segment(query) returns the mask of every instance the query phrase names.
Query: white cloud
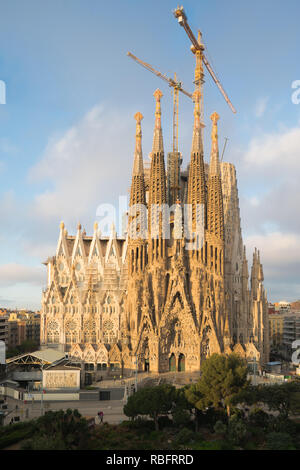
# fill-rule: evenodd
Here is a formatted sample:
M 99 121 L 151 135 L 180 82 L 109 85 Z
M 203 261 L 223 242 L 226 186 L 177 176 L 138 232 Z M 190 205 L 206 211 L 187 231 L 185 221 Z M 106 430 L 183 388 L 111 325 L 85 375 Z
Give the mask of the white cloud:
M 249 256 L 253 251 L 255 247 L 259 248 L 261 261 L 263 265 L 265 282 L 264 282 L 267 292 L 269 300 L 274 301 L 282 300 L 283 297 L 287 297 L 289 301 L 300 299 L 300 281 L 299 277 L 300 269 L 300 235 L 289 233 L 273 232 L 263 235 L 253 235 L 246 238 L 245 243 L 247 247 L 248 257 L 252 264 L 252 260 Z
M 300 170 L 300 127 L 294 127 L 296 128 L 289 129 L 271 134 L 266 134 L 257 139 L 257 137 L 251 141 L 249 147 L 244 156 L 244 162 L 248 169 L 251 168 L 255 170 L 259 168 L 260 170 L 264 169 L 269 172 L 269 176 L 273 177 L 279 172 L 285 175 L 292 170 Z
M 264 98 L 260 98 L 256 103 L 254 112 L 256 117 L 259 118 L 263 116 L 266 110 L 267 105 L 268 101 L 268 97 L 262 97 Z
M 0 266 L 0 287 L 5 287 L 21 283 L 36 284 L 42 284 L 45 280 L 45 269 L 42 267 L 33 267 L 19 264 L 15 263 L 3 264 L 5 265 Z
M 300 264 L 300 235 L 289 233 L 273 232 L 266 234 L 259 234 L 246 237 L 245 242 L 252 252 L 256 246 L 260 249 L 263 256 L 263 261 L 270 266 L 282 266 L 296 264 Z
M 96 209 L 99 204 L 117 199 L 119 195 L 126 194 L 130 181 L 130 174 L 132 165 L 135 127 L 133 121 L 119 113 L 107 112 L 100 106 L 96 106 L 76 125 L 69 129 L 61 137 L 51 140 L 42 158 L 30 172 L 30 181 L 48 180 L 53 187 L 36 196 L 33 207 L 33 215 L 42 220 L 56 222 L 63 220 L 68 223 L 76 224 L 82 216 L 86 221 L 87 215 L 92 222 L 96 217 Z M 132 148 L 132 153 L 128 150 Z
M 274 300 L 287 297 L 291 300 L 300 298 L 300 219 L 299 215 L 300 199 L 299 183 L 300 165 L 300 127 L 294 127 L 290 129 L 281 129 L 277 132 L 267 133 L 251 141 L 240 162 L 238 178 L 241 182 L 239 188 L 242 225 L 247 235 L 245 242 L 251 254 L 255 246 L 260 250 L 265 276 L 265 284 L 268 288 L 270 300 Z

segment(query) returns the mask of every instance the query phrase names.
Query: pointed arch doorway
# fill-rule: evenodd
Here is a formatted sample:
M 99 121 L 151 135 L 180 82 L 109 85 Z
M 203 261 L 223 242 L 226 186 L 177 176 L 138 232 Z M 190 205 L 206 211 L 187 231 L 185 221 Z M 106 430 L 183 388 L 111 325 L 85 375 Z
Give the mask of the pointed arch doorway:
M 178 363 L 178 371 L 180 372 L 184 372 L 185 370 L 185 358 L 184 354 L 180 354 L 179 356 Z
M 174 372 L 176 372 L 176 359 L 174 353 L 172 353 L 169 359 L 169 371 Z

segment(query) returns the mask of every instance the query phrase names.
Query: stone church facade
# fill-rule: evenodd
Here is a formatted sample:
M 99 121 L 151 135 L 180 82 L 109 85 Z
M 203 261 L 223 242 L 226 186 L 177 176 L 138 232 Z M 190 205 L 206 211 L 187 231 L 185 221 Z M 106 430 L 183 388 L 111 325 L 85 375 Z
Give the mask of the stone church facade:
M 166 168 L 165 162 L 161 121 L 161 92 L 156 89 L 155 125 L 150 169 L 144 165 L 142 150 L 141 113 L 136 114 L 136 140 L 132 176 L 127 230 L 124 236 L 118 236 L 112 225 L 110 237 L 102 237 L 95 222 L 93 235 L 88 236 L 79 224 L 76 235 L 70 235 L 61 222 L 56 254 L 45 262 L 48 272 L 47 286 L 42 295 L 41 326 L 41 343 L 45 345 L 58 345 L 73 356 L 93 365 L 100 371 L 116 366 L 120 369 L 158 372 L 173 371 L 199 371 L 203 360 L 211 354 L 236 352 L 243 357 L 256 360 L 261 364 L 268 362 L 269 348 L 267 310 L 267 299 L 263 284 L 264 278 L 259 252 L 255 250 L 249 279 L 248 264 L 242 238 L 236 173 L 234 164 L 219 161 L 218 136 L 218 114 L 212 114 L 211 154 L 209 163 L 204 162 L 202 131 L 200 120 L 200 94 L 195 92 L 194 123 L 191 156 L 187 170 L 181 170 L 181 153 L 169 153 Z M 172 206 L 166 220 L 162 208 Z

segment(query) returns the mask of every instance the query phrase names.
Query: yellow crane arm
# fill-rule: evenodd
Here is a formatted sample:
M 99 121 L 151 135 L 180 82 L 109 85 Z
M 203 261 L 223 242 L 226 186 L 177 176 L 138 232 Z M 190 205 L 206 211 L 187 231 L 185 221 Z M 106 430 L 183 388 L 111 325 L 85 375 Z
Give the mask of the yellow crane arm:
M 222 86 L 220 82 L 216 76 L 212 68 L 206 58 L 204 54 L 203 55 L 203 61 L 207 69 L 218 87 L 224 98 L 228 104 L 234 114 L 235 113 L 237 112 L 230 100 L 228 96 Z
M 198 43 L 187 21 L 187 17 L 184 11 L 183 7 L 178 7 L 173 11 L 174 15 L 178 20 L 179 24 L 184 28 L 189 38 L 192 43 L 192 51 L 197 50 L 201 50 L 202 54 L 203 61 L 206 67 L 219 89 L 232 111 L 234 113 L 236 113 L 236 110 L 230 100 L 217 77 L 208 61 L 203 53 L 204 47 L 203 45 Z
M 171 86 L 177 89 L 190 98 L 193 99 L 193 96 L 182 88 L 181 83 L 174 80 L 161 73 L 152 67 L 151 65 L 144 62 L 138 58 L 130 52 L 127 52 L 127 55 L 138 63 L 157 76 L 161 78 L 165 81 Z

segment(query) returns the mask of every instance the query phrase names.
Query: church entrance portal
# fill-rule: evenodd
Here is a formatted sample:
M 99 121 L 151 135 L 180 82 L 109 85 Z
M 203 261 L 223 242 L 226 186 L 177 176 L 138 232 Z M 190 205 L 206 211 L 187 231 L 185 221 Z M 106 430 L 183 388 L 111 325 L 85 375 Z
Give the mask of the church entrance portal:
M 176 371 L 176 359 L 174 354 L 173 352 L 169 359 L 169 371 L 174 372 Z
M 149 359 L 145 359 L 144 364 L 144 371 L 147 372 L 151 369 L 150 368 Z
M 182 354 L 179 355 L 178 366 L 178 371 L 180 372 L 184 372 L 185 370 L 185 356 Z

